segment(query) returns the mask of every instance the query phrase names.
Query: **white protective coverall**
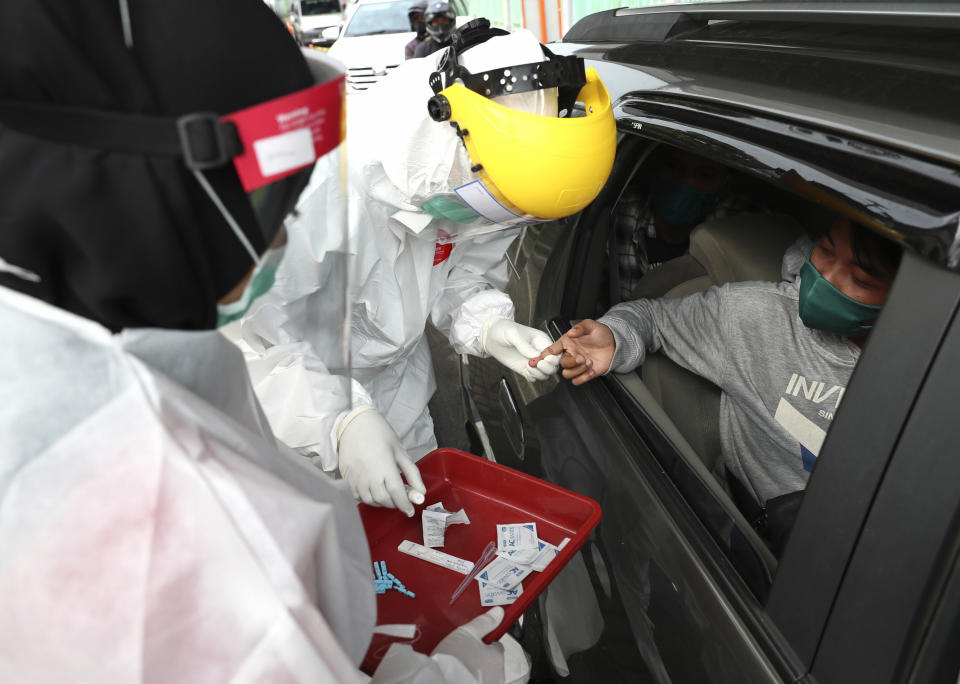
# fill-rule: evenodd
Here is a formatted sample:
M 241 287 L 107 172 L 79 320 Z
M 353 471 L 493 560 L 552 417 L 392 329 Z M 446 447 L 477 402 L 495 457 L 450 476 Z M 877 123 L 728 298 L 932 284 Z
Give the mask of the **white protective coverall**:
M 335 482 L 273 438 L 250 386 L 241 354 L 215 331 L 187 332 L 141 329 L 114 335 L 100 325 L 6 288 L 0 288 L 0 326 L 8 335 L 0 355 L 0 604 L 0 682 L 347 682 L 368 680 L 357 668 L 369 644 L 376 619 L 369 549 L 356 507 L 343 482 Z M 373 681 L 474 681 L 458 655 L 423 656 L 396 644 L 389 653 L 391 671 Z M 497 653 L 459 628 L 446 639 L 467 644 L 465 659 L 488 659 Z M 494 615 L 483 615 L 484 622 L 475 631 L 485 635 L 500 619 Z
M 427 81 L 443 51 L 423 59 L 408 60 L 368 93 L 351 95 L 348 103 L 349 223 L 351 232 L 352 372 L 363 388 L 354 392 L 353 405 L 372 403 L 385 416 L 414 460 L 437 448 L 428 403 L 436 387 L 425 327 L 429 320 L 446 335 L 456 352 L 486 357 L 480 338 L 485 323 L 499 317 L 513 320 L 514 306 L 503 290 L 508 277 L 506 251 L 520 230 L 491 226 L 492 232 L 453 243 L 438 243 L 437 236 L 456 234 L 464 226 L 435 218 L 418 209 L 423 201 L 471 179 L 469 157 L 451 125 L 430 120 L 425 103 L 433 93 Z M 322 255 L 302 228 L 322 225 L 325 214 L 337 204 L 320 164 L 297 207 L 301 219 L 288 228 L 290 243 L 273 289 L 255 303 L 241 325 L 242 342 L 257 394 L 277 436 L 330 471 L 337 467 L 336 447 L 323 413 L 315 399 L 324 383 L 313 369 L 305 351 L 328 323 L 311 312 L 321 309 L 324 293 L 317 275 Z M 461 63 L 473 72 L 545 60 L 538 41 L 527 30 L 492 39 L 463 53 Z M 501 97 L 504 104 L 538 114 L 556 115 L 556 91 L 539 91 Z M 543 333 L 545 347 L 552 340 Z

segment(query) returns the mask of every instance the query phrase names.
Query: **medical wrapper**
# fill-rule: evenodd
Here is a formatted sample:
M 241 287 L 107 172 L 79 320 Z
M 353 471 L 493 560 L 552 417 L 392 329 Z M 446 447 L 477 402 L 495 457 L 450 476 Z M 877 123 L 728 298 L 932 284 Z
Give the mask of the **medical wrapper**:
M 456 512 L 450 512 L 443 508 L 442 504 L 438 502 L 427 507 L 421 512 L 424 545 L 430 547 L 439 547 L 444 545 L 445 533 L 448 526 L 455 524 L 471 524 L 463 508 Z
M 519 598 L 523 591 L 522 585 L 517 586 L 517 588 L 512 590 L 506 590 L 484 582 L 479 582 L 481 604 L 486 607 L 497 605 L 508 605 L 513 603 Z
M 533 562 L 539 554 L 541 550 L 538 543 L 536 524 L 531 522 L 520 524 L 497 524 L 497 543 L 499 555 L 509 558 L 519 563 L 527 564 Z
M 509 559 L 503 558 L 498 556 L 476 576 L 477 581 L 484 582 L 506 590 L 514 590 L 533 570 L 530 566 L 519 564 Z

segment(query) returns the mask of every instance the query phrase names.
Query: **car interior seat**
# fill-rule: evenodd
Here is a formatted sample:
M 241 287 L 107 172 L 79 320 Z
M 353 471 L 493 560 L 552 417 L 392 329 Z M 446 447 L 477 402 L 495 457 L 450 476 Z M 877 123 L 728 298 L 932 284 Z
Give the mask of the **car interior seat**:
M 752 281 L 780 282 L 784 252 L 804 233 L 799 223 L 785 214 L 742 214 L 704 222 L 691 233 L 689 254 L 666 262 L 641 278 L 633 293 L 634 298 L 681 297 L 729 282 Z M 651 416 L 681 449 L 689 445 L 709 472 L 716 474 L 720 461 L 719 414 L 720 389 L 710 382 L 676 364 L 659 352 L 647 356 L 641 369 L 643 383 L 662 410 Z

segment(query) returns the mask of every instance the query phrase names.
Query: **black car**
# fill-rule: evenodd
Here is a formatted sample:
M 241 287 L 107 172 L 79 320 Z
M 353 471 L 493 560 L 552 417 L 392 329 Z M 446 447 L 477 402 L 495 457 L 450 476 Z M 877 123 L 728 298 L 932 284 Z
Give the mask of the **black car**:
M 553 50 L 583 56 L 610 89 L 619 131 L 618 154 L 608 184 L 590 207 L 569 220 L 528 227 L 509 253 L 513 268 L 508 291 L 517 305 L 517 320 L 559 336 L 579 319 L 598 317 L 624 297 L 618 280 L 613 226 L 623 194 L 655 148 L 678 147 L 721 163 L 764 210 L 695 231 L 689 253 L 644 276 L 638 294 L 653 296 L 737 280 L 779 280 L 783 250 L 823 210 L 845 214 L 904 247 L 903 260 L 889 297 L 836 412 L 782 555 L 775 556 L 713 473 L 717 453 L 717 389 L 662 358 L 652 358 L 634 373 L 606 375 L 578 388 L 561 379 L 529 384 L 491 359 L 462 358 L 461 379 L 476 446 L 498 461 L 594 497 L 605 514 L 590 543 L 525 617 L 522 638 L 535 658 L 534 680 L 677 682 L 821 682 L 826 683 L 957 682 L 960 669 L 960 389 L 960 5 L 937 3 L 755 3 L 682 5 L 601 12 L 579 21 Z

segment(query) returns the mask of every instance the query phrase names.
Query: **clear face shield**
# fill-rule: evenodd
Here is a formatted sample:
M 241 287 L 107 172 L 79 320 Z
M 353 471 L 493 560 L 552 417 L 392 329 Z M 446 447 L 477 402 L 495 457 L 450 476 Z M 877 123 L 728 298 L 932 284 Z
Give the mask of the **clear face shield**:
M 350 410 L 350 314 L 347 294 L 349 243 L 345 201 L 344 110 L 344 75 L 339 63 L 316 51 L 303 51 L 317 84 L 311 87 L 223 117 L 235 125 L 244 150 L 233 161 L 267 242 L 274 245 L 263 254 L 257 254 L 246 244 L 255 268 L 239 301 L 242 311 L 231 311 L 231 318 L 238 320 L 242 338 L 254 350 L 268 355 L 271 347 L 294 343 L 308 343 L 310 370 L 319 362 L 330 373 L 324 399 L 328 411 Z M 227 211 L 222 210 L 241 242 L 247 242 Z M 305 301 L 320 288 L 325 296 L 310 298 L 309 308 Z M 286 238 L 275 239 L 279 227 Z

